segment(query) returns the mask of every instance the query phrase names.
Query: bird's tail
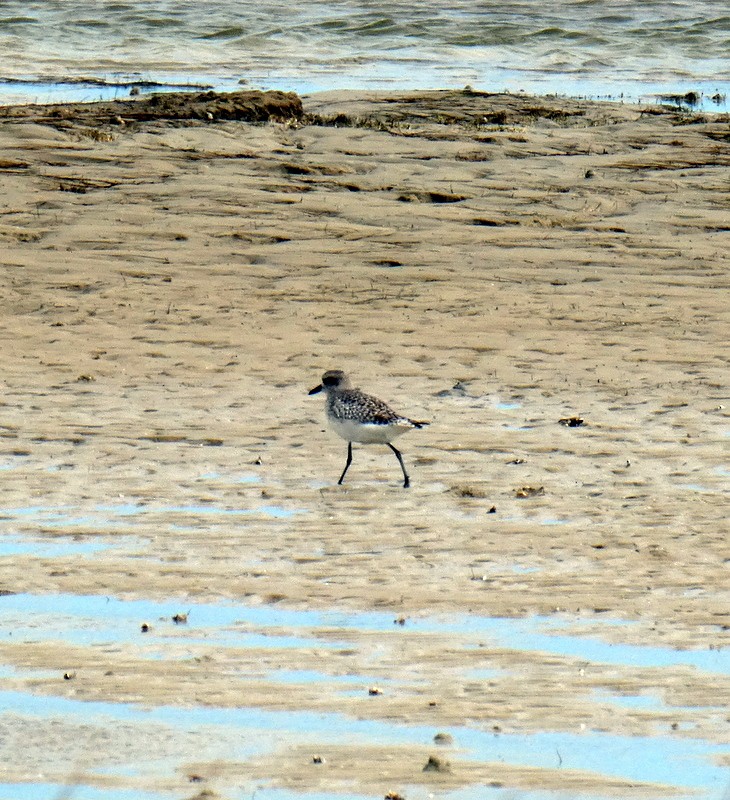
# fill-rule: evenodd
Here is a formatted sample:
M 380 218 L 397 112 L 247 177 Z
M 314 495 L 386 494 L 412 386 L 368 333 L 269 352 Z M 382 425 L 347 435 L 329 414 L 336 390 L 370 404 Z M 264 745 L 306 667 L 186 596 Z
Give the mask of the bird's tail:
M 430 424 L 430 421 L 422 421 L 412 420 L 412 419 L 408 421 L 410 421 L 412 425 L 416 428 L 422 428 Z

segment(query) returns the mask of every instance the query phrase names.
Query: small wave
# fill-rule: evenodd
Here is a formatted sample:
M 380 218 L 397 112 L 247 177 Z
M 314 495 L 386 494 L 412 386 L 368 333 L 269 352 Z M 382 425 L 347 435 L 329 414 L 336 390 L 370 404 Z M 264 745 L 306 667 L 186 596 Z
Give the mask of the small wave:
M 730 15 L 696 22 L 689 26 L 688 33 L 691 35 L 698 33 L 707 33 L 711 35 L 714 40 L 722 31 L 726 34 L 730 34 Z
M 36 17 L 23 16 L 17 15 L 19 16 L 12 16 L 0 18 L 0 26 L 5 25 L 13 25 L 32 24 L 40 22 Z
M 78 19 L 71 23 L 73 27 L 85 29 L 108 29 L 113 27 L 109 22 L 97 19 Z
M 345 31 L 350 29 L 351 25 L 348 20 L 341 18 L 337 18 L 335 19 L 327 19 L 316 22 L 313 27 L 321 30 L 330 31 Z
M 595 18 L 596 23 L 612 25 L 619 25 L 633 23 L 635 19 L 631 16 L 622 14 L 608 14 L 604 15 L 601 15 Z
M 364 23 L 352 29 L 354 33 L 366 36 L 379 36 L 387 32 L 389 33 L 398 30 L 398 24 L 391 17 L 382 17 Z
M 327 3 L 310 0 L 286 7 L 273 3 L 244 4 L 237 0 L 219 0 L 215 3 L 157 3 L 150 0 L 77 0 L 73 3 L 26 3 L 10 0 L 0 4 L 0 75 L 22 80 L 15 87 L 40 87 L 41 96 L 71 97 L 76 86 L 83 97 L 133 88 L 162 90 L 180 80 L 185 88 L 230 87 L 244 75 L 252 84 L 280 88 L 376 88 L 388 83 L 432 88 L 469 83 L 514 87 L 511 70 L 529 70 L 530 82 L 517 75 L 518 89 L 566 91 L 562 78 L 585 94 L 622 91 L 627 83 L 650 87 L 650 91 L 682 94 L 692 90 L 730 95 L 729 72 L 730 16 L 725 3 L 715 0 L 626 2 L 615 0 L 554 0 L 550 3 L 522 0 L 499 4 L 462 0 L 358 4 L 343 0 Z M 21 94 L 5 80 L 5 103 Z M 49 72 L 63 78 L 48 80 Z M 67 78 L 86 73 L 90 78 Z
M 32 87 L 63 86 L 95 87 L 113 89 L 127 89 L 136 88 L 150 90 L 154 89 L 195 90 L 206 90 L 212 88 L 211 84 L 195 83 L 187 83 L 161 82 L 143 79 L 121 79 L 117 81 L 89 76 L 53 76 L 47 75 L 37 78 L 17 78 L 0 76 L 0 84 L 10 86 Z
M 144 27 L 154 29 L 179 28 L 184 28 L 184 23 L 180 20 L 174 17 L 149 17 L 145 16 L 142 20 L 138 20 Z
M 227 40 L 236 39 L 246 35 L 247 31 L 242 26 L 231 26 L 213 32 L 195 37 L 201 40 Z
M 543 39 L 576 42 L 585 45 L 600 45 L 605 44 L 607 40 L 603 37 L 590 33 L 574 30 L 569 30 L 559 27 L 548 27 L 527 35 L 525 39 Z

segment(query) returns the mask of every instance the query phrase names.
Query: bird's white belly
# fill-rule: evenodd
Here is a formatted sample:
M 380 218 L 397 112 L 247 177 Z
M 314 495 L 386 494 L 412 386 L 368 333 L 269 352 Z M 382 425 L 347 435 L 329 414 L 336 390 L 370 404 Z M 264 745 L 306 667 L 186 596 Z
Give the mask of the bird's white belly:
M 368 424 L 359 423 L 353 420 L 340 420 L 330 417 L 329 422 L 330 426 L 338 435 L 349 442 L 370 443 L 388 443 L 406 431 L 411 426 L 395 424 Z

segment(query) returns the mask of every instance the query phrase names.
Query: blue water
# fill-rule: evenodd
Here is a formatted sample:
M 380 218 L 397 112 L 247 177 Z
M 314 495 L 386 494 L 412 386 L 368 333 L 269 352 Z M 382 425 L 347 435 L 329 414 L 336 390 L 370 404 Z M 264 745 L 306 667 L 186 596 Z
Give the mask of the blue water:
M 517 91 L 634 99 L 698 91 L 705 108 L 726 108 L 730 85 L 730 16 L 726 0 L 694 0 L 690 2 L 620 2 L 616 0 L 521 0 L 454 0 L 449 3 L 426 0 L 417 3 L 340 0 L 306 0 L 292 5 L 265 0 L 220 0 L 215 3 L 167 0 L 77 0 L 73 3 L 9 1 L 0 5 L 0 102 L 35 100 L 41 102 L 126 96 L 135 83 L 143 92 L 173 86 L 281 88 L 304 92 L 336 88 L 383 89 L 473 87 L 493 91 Z
M 112 547 L 109 543 L 87 539 L 76 539 L 72 537 L 45 538 L 43 539 L 26 537 L 18 535 L 3 534 L 0 538 L 0 558 L 18 555 L 32 554 L 41 558 L 56 558 L 70 556 L 92 556 L 103 552 Z
M 398 631 L 392 614 L 372 612 L 303 611 L 271 606 L 253 606 L 222 603 L 192 603 L 186 600 L 162 603 L 145 600 L 121 600 L 111 597 L 63 594 L 59 595 L 16 594 L 0 597 L 0 624 L 11 618 L 16 631 L 27 628 L 35 637 L 46 639 L 54 636 L 54 630 L 65 630 L 64 635 L 89 643 L 124 635 L 137 642 L 140 622 L 151 623 L 153 636 L 165 630 L 158 620 L 169 620 L 177 613 L 188 612 L 188 622 L 184 630 L 198 639 L 204 631 L 206 642 L 245 644 L 243 637 L 254 632 L 230 630 L 235 626 L 246 625 L 265 630 L 270 644 L 274 629 L 317 629 L 334 630 L 345 640 L 347 631 Z M 676 650 L 669 648 L 610 643 L 597 638 L 596 634 L 581 635 L 581 620 L 557 617 L 497 618 L 468 615 L 414 617 L 407 620 L 406 630 L 423 633 L 449 633 L 472 639 L 474 648 L 483 641 L 493 646 L 548 653 L 599 663 L 637 667 L 689 666 L 712 673 L 730 674 L 730 649 Z M 602 617 L 588 620 L 589 624 L 604 628 L 630 626 L 627 622 Z M 44 628 L 39 622 L 48 617 L 57 618 L 57 625 Z M 180 638 L 184 626 L 175 626 L 176 639 Z
M 397 626 L 391 614 L 299 611 L 269 606 L 249 606 L 224 603 L 155 602 L 94 596 L 17 594 L 0 597 L 0 629 L 15 642 L 57 638 L 86 645 L 135 643 L 143 654 L 146 647 L 152 657 L 175 657 L 170 647 L 191 645 L 277 648 L 348 647 L 348 631 L 392 632 L 393 636 L 435 633 L 454 633 L 454 647 L 481 648 L 482 643 L 522 651 L 529 662 L 531 651 L 571 656 L 585 662 L 657 668 L 682 664 L 717 673 L 730 673 L 730 655 L 721 651 L 677 651 L 666 648 L 611 644 L 581 633 L 581 620 L 565 616 L 506 619 L 469 616 L 409 618 L 405 627 Z M 0 691 L 0 713 L 34 717 L 77 719 L 105 730 L 119 723 L 158 725 L 183 731 L 214 728 L 241 734 L 240 753 L 231 753 L 229 736 L 221 736 L 221 758 L 243 758 L 271 745 L 271 734 L 283 732 L 312 743 L 431 744 L 435 732 L 431 728 L 357 719 L 335 713 L 266 711 L 253 708 L 180 707 L 171 705 L 148 708 L 123 703 L 83 702 L 72 698 L 35 695 L 17 691 Z M 719 794 L 730 774 L 712 761 L 727 749 L 693 738 L 676 736 L 626 737 L 593 732 L 577 733 L 495 734 L 476 725 L 448 729 L 465 758 L 545 767 L 587 770 L 628 779 L 672 784 Z M 267 676 L 271 681 L 303 685 L 329 683 L 365 697 L 363 687 L 377 680 L 358 675 L 331 675 L 313 670 L 274 670 Z M 599 693 L 594 696 L 598 702 L 650 709 L 662 706 L 659 698 Z M 587 621 L 600 629 L 621 628 L 631 623 L 603 618 Z M 471 680 L 499 678 L 499 672 L 487 669 L 469 673 Z M 189 614 L 186 625 L 174 625 L 171 617 L 180 611 Z M 453 799 L 476 800 L 484 796 L 465 791 Z M 23 672 L 5 670 L 0 677 L 21 678 Z M 149 634 L 140 633 L 141 620 L 153 625 Z M 205 741 L 218 742 L 218 735 L 212 729 Z M 386 692 L 393 681 L 380 681 Z M 337 633 L 323 638 L 322 629 Z
M 187 729 L 204 727 L 214 742 L 215 727 L 244 731 L 237 753 L 227 752 L 227 758 L 246 758 L 265 747 L 271 733 L 291 735 L 313 744 L 414 745 L 431 745 L 434 728 L 352 718 L 341 714 L 292 711 L 282 712 L 248 708 L 228 708 L 159 706 L 146 708 L 120 703 L 84 702 L 69 698 L 38 696 L 12 691 L 0 691 L 0 712 L 25 717 L 55 717 L 106 726 L 124 722 Z M 548 768 L 577 769 L 634 780 L 675 785 L 686 789 L 719 790 L 727 783 L 730 773 L 712 762 L 713 757 L 728 753 L 726 747 L 683 738 L 624 736 L 584 733 L 497 734 L 466 727 L 449 728 L 465 760 L 494 761 Z M 229 737 L 224 737 L 226 749 L 230 748 Z

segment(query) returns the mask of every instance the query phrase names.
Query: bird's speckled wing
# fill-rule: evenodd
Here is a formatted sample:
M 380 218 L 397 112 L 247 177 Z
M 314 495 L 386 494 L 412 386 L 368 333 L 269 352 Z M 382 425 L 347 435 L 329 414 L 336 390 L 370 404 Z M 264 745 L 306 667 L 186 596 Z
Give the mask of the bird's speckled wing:
M 406 419 L 392 410 L 387 404 L 379 399 L 356 390 L 341 390 L 333 397 L 330 406 L 330 412 L 338 419 L 386 425 Z

